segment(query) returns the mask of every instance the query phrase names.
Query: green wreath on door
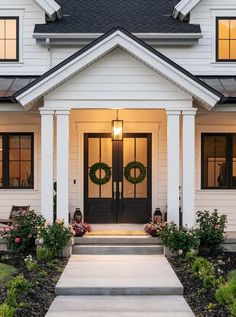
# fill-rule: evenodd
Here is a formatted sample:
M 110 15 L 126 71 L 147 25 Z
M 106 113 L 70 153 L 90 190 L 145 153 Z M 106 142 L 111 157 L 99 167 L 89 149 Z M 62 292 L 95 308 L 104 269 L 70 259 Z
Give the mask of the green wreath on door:
M 111 169 L 107 164 L 102 162 L 97 162 L 99 163 L 96 163 L 91 167 L 89 172 L 89 176 L 92 182 L 97 185 L 103 185 L 109 182 L 111 177 Z M 98 170 L 103 170 L 105 174 L 103 178 L 97 177 L 97 175 L 96 174 Z
M 133 184 L 138 184 L 144 181 L 144 180 L 146 176 L 146 169 L 144 165 L 140 162 L 136 161 L 133 161 L 129 163 L 125 166 L 124 173 L 125 179 L 129 182 Z M 135 177 L 131 175 L 131 170 L 133 169 L 137 169 L 139 170 L 139 174 L 136 176 Z

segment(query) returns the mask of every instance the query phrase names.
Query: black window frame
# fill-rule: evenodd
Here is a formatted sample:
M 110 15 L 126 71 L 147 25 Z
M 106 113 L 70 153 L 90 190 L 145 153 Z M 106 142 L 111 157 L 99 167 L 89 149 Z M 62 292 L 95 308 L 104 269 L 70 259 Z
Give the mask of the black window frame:
M 236 133 L 232 132 L 233 133 L 201 133 L 201 189 L 218 190 L 235 190 L 236 186 L 232 186 L 232 180 L 233 174 L 232 176 L 233 156 L 233 136 L 236 136 Z M 218 187 L 204 186 L 204 174 L 205 170 L 204 153 L 204 137 L 206 136 L 225 136 L 226 138 L 226 181 L 227 185 L 223 187 Z
M 224 17 L 216 17 L 216 61 L 219 62 L 228 62 L 226 63 L 236 62 L 236 59 L 221 59 L 217 56 L 219 56 L 219 39 L 220 41 L 219 36 L 219 20 L 236 20 L 236 17 L 230 16 L 232 17 L 228 17 L 222 16 Z M 229 37 L 229 43 L 231 39 Z
M 3 156 L 2 157 L 2 175 L 3 185 L 0 189 L 0 190 L 5 189 L 13 189 L 17 190 L 24 189 L 34 189 L 34 133 L 28 132 L 0 132 L 0 137 L 2 137 Z M 32 185 L 27 187 L 23 186 L 17 186 L 19 187 L 9 185 L 9 161 L 10 163 L 9 156 L 9 137 L 11 136 L 30 136 L 31 138 L 31 171 Z
M 0 59 L 0 62 L 19 62 L 19 16 L 0 16 L 0 20 L 14 20 L 12 19 L 16 20 L 16 59 Z

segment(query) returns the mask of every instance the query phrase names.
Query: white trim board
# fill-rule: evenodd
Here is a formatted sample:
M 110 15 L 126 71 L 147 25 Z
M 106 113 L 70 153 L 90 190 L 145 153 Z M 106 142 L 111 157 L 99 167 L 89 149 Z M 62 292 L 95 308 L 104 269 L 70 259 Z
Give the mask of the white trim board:
M 36 4 L 37 4 L 42 8 L 52 21 L 56 20 L 58 18 L 59 20 L 63 16 L 61 8 L 55 0 L 34 0 Z
M 175 7 L 173 12 L 172 15 L 175 18 L 177 18 L 181 20 L 182 21 L 192 10 L 201 0 L 181 0 Z
M 176 68 L 172 62 L 159 53 L 157 54 L 138 42 L 131 36 L 119 29 L 107 35 L 93 45 L 89 46 L 86 50 L 66 61 L 47 74 L 40 80 L 26 90 L 16 95 L 16 99 L 25 107 L 28 108 L 32 107 L 33 102 L 44 96 L 70 78 L 74 76 L 87 67 L 113 50 L 114 48 L 119 47 L 123 49 L 162 76 L 186 92 L 190 97 L 190 101 L 192 97 L 200 102 L 209 110 L 219 102 L 220 97 L 193 79 L 190 73 L 189 74 L 176 65 Z

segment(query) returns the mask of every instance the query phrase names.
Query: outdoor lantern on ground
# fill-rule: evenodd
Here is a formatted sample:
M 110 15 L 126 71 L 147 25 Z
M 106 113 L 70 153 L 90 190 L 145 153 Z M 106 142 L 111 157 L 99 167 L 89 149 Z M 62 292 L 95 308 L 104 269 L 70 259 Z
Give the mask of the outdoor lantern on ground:
M 162 214 L 160 208 L 156 208 L 155 212 L 154 213 L 153 219 L 154 223 L 162 223 Z

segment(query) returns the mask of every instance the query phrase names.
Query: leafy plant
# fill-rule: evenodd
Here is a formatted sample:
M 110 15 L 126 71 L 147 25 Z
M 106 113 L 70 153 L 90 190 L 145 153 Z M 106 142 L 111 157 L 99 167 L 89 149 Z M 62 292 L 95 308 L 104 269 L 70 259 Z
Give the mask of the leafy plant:
M 227 220 L 227 216 L 225 215 L 219 215 L 219 213 L 215 209 L 213 213 L 211 213 L 208 211 L 198 211 L 197 214 L 197 222 L 199 225 L 199 229 L 198 227 L 197 231 L 200 241 L 200 248 L 203 249 L 207 249 L 212 252 L 216 252 L 220 250 L 221 249 L 221 245 L 224 241 L 224 235 L 226 227 Z
M 24 305 L 20 302 L 22 294 L 26 291 L 33 285 L 25 279 L 22 275 L 18 275 L 10 281 L 7 285 L 7 296 L 5 302 L 0 305 L 0 316 L 3 317 L 12 317 L 14 316 L 17 309 L 18 308 L 22 307 Z
M 230 271 L 227 282 L 223 284 L 216 290 L 215 295 L 216 299 L 220 305 L 221 304 L 227 306 L 232 316 L 236 316 L 236 272 L 235 270 L 231 272 Z
M 63 250 L 64 247 L 67 246 L 73 234 L 72 233 L 70 229 L 64 226 L 64 221 L 60 219 L 57 219 L 55 223 L 51 224 L 49 224 L 43 228 L 42 229 L 40 235 L 40 236 L 43 240 L 43 246 L 51 252 L 52 256 L 53 256 L 57 257 L 62 256 Z
M 173 252 L 177 252 L 181 251 L 180 253 L 186 254 L 188 252 L 192 249 L 198 249 L 199 244 L 199 240 L 196 231 L 192 229 L 188 229 L 184 227 L 180 229 L 178 228 L 176 224 L 172 223 L 170 223 L 165 226 L 162 231 L 158 232 L 158 236 L 159 236 L 163 244 L 169 247 L 169 249 Z
M 26 266 L 29 271 L 37 270 L 39 267 L 37 261 L 35 261 L 31 255 L 28 255 L 24 260 Z
M 13 307 L 8 305 L 7 303 L 4 303 L 0 305 L 0 316 L 3 317 L 14 317 L 14 315 L 16 310 L 17 309 Z
M 42 246 L 38 246 L 36 250 L 36 257 L 38 261 L 44 261 L 49 260 L 53 257 L 52 252 L 48 249 Z
M 216 281 L 217 281 L 214 267 L 209 261 L 201 257 L 197 257 L 193 263 L 192 266 L 192 270 L 195 276 L 197 276 L 203 283 L 204 288 L 208 289 L 213 287 L 214 289 L 216 286 Z
M 14 223 L 10 227 L 6 226 L 1 230 L 0 235 L 7 240 L 8 249 L 12 251 L 18 251 L 16 252 L 24 251 L 30 251 L 35 248 L 35 240 L 37 237 L 39 230 L 44 226 L 45 220 L 41 215 L 37 215 L 33 210 L 29 212 L 25 212 L 20 216 L 15 218 Z

